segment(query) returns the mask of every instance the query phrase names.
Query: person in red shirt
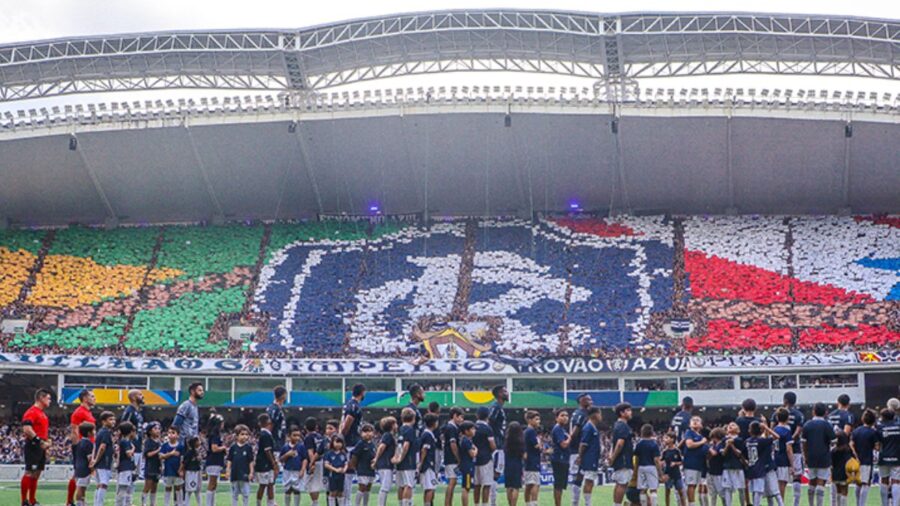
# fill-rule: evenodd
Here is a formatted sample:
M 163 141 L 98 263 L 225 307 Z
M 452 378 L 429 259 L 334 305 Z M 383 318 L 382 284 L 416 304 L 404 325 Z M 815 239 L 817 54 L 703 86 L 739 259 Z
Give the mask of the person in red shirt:
M 74 411 L 70 419 L 71 430 L 70 441 L 73 446 L 80 441 L 79 424 L 86 422 L 96 425 L 96 421 L 91 411 L 95 403 L 95 396 L 91 390 L 85 389 L 78 393 L 80 404 Z M 76 483 L 74 476 L 69 481 L 68 486 L 66 504 L 68 506 L 74 506 L 74 499 L 76 488 Z M 95 438 L 91 435 L 91 442 Z
M 38 481 L 46 463 L 46 455 L 51 443 L 49 439 L 49 419 L 44 411 L 51 405 L 52 391 L 41 387 L 35 394 L 34 403 L 24 414 L 22 420 L 22 429 L 25 440 L 24 448 L 25 472 L 21 480 L 20 487 L 22 506 L 29 506 L 37 504 L 36 495 Z

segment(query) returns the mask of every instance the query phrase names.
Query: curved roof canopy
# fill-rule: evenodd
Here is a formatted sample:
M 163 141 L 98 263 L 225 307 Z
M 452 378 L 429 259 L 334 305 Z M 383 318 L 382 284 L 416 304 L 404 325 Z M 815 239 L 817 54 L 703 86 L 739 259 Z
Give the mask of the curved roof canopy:
M 496 10 L 464 10 L 405 14 L 355 20 L 295 30 L 166 32 L 100 36 L 0 45 L 0 102 L 75 93 L 176 88 L 316 90 L 349 83 L 405 75 L 457 71 L 497 70 L 552 73 L 617 81 L 631 78 L 744 73 L 839 75 L 897 80 L 900 75 L 900 21 L 804 15 L 737 13 L 650 13 L 604 14 L 555 11 Z

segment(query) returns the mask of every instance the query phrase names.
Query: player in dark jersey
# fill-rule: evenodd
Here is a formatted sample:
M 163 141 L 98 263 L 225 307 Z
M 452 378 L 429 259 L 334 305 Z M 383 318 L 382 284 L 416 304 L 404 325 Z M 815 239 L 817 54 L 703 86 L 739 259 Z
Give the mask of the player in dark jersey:
M 573 411 L 570 421 L 569 435 L 576 446 L 570 448 L 571 453 L 569 465 L 570 482 L 572 486 L 572 506 L 580 506 L 581 488 L 583 480 L 583 475 L 576 463 L 577 455 L 577 446 L 581 439 L 581 430 L 588 421 L 587 410 L 592 406 L 593 400 L 590 395 L 586 393 L 582 393 L 576 398 L 580 407 Z
M 437 429 L 438 418 L 435 414 L 429 413 L 424 416 L 425 429 L 420 438 L 418 444 L 419 450 L 417 470 L 420 483 L 423 488 L 424 498 L 423 502 L 425 506 L 433 506 L 433 499 L 438 480 L 437 476 L 438 466 L 437 458 L 438 440 L 434 433 Z
M 852 427 L 854 423 L 853 416 L 849 411 L 850 403 L 850 397 L 846 394 L 841 394 L 837 400 L 837 408 L 830 412 L 827 417 L 828 422 L 832 425 L 836 435 L 843 433 L 849 437 L 852 432 Z M 831 487 L 830 502 L 831 506 L 836 506 L 837 502 L 838 492 L 833 479 L 832 479 Z
M 504 440 L 507 428 L 507 418 L 503 407 L 509 398 L 509 393 L 505 385 L 498 385 L 492 388 L 492 394 L 495 400 L 491 406 L 488 421 L 493 431 L 497 448 L 492 457 L 494 464 L 494 481 L 490 491 L 490 506 L 496 506 L 497 489 L 499 476 L 503 474 L 505 465 L 503 447 L 504 449 Z
M 789 391 L 783 395 L 783 406 L 789 413 L 787 424 L 791 431 L 792 448 L 791 473 L 792 476 L 793 506 L 799 506 L 800 503 L 802 486 L 801 480 L 803 473 L 804 466 L 801 445 L 801 439 L 802 428 L 805 422 L 805 416 L 796 406 L 797 398 L 796 393 Z M 773 413 L 772 422 L 772 426 L 778 423 Z
M 831 443 L 835 438 L 835 432 L 825 417 L 827 409 L 824 403 L 816 403 L 813 410 L 814 418 L 805 423 L 802 432 L 802 444 L 804 459 L 808 467 L 810 483 L 808 490 L 809 505 L 822 506 L 824 502 L 825 486 L 830 477 L 831 465 Z
M 551 431 L 551 465 L 553 472 L 554 500 L 555 506 L 561 506 L 562 494 L 568 485 L 570 466 L 570 446 L 572 439 L 566 428 L 569 423 L 569 416 L 566 410 L 561 409 L 556 411 L 556 423 Z
M 402 425 L 399 430 L 397 441 L 397 450 L 390 462 L 396 466 L 396 473 L 398 485 L 398 498 L 401 506 L 412 506 L 413 502 L 412 494 L 416 479 L 416 455 L 418 451 L 418 438 L 415 426 L 416 416 L 412 408 L 404 408 L 401 414 Z
M 690 426 L 690 422 L 694 405 L 692 397 L 687 396 L 682 399 L 681 409 L 672 419 L 670 425 L 671 430 L 675 433 L 678 442 L 684 439 L 686 433 Z
M 73 445 L 77 444 L 81 439 L 79 428 L 81 423 L 85 422 L 90 423 L 96 427 L 96 421 L 91 411 L 96 401 L 94 393 L 88 389 L 84 389 L 79 392 L 78 397 L 80 404 L 74 411 L 70 419 L 71 434 L 69 442 Z M 68 485 L 66 503 L 69 506 L 74 506 L 74 499 L 76 488 L 76 480 L 74 475 L 70 480 Z M 92 434 L 91 440 L 92 444 L 94 440 Z
M 214 504 L 220 476 L 225 467 L 225 459 L 228 448 L 223 444 L 224 419 L 220 414 L 213 413 L 207 422 L 206 439 L 207 446 L 206 451 L 205 469 L 208 479 L 206 494 L 206 504 L 210 505 Z
M 850 439 L 850 448 L 860 465 L 859 474 L 859 480 L 856 491 L 857 503 L 865 506 L 874 474 L 874 452 L 878 439 L 878 433 L 875 427 L 877 416 L 873 410 L 868 409 L 862 413 L 861 420 L 863 424 L 852 431 Z
M 424 425 L 423 416 L 419 407 L 425 400 L 425 393 L 424 388 L 419 384 L 417 383 L 410 386 L 408 391 L 410 398 L 410 403 L 405 407 L 412 409 L 415 415 L 415 422 L 414 426 L 416 430 L 416 437 L 418 438 L 424 429 Z M 402 418 L 402 410 L 401 412 L 401 420 Z
M 279 461 L 284 469 L 282 482 L 285 500 L 284 506 L 299 506 L 301 498 L 302 483 L 305 478 L 308 460 L 308 454 L 302 440 L 301 432 L 299 427 L 293 426 L 288 430 L 288 440 L 279 451 Z M 213 506 L 209 502 L 206 506 Z
M 363 420 L 362 413 L 361 404 L 365 398 L 366 388 L 363 384 L 355 384 L 351 389 L 351 398 L 346 401 L 344 405 L 340 424 L 338 432 L 344 439 L 349 456 L 353 454 L 353 449 L 360 439 L 359 429 Z M 353 478 L 355 471 L 348 467 L 344 482 L 345 488 L 343 494 L 344 501 L 348 504 L 353 504 Z
M 375 443 L 374 445 L 375 432 L 374 427 L 368 423 L 363 423 L 360 429 L 360 439 L 352 451 L 350 458 L 350 467 L 352 467 L 357 477 L 358 487 L 359 493 L 354 506 L 368 506 L 369 497 L 372 485 L 375 480 L 375 468 L 373 464 L 373 460 L 375 456 Z
M 745 443 L 747 463 L 746 475 L 754 506 L 759 506 L 764 495 L 770 503 L 774 497 L 780 506 L 784 506 L 780 493 L 774 459 L 775 446 L 780 437 L 777 432 L 768 427 L 764 422 L 757 421 L 750 424 L 750 436 Z
M 395 455 L 397 446 L 396 437 L 396 429 L 397 425 L 395 417 L 383 417 L 380 422 L 381 434 L 381 438 L 376 448 L 376 453 L 373 459 L 375 468 L 379 478 L 380 486 L 378 498 L 378 506 L 386 506 L 389 493 L 393 484 L 394 478 L 394 466 L 391 461 Z
M 25 438 L 24 450 L 25 470 L 20 485 L 21 499 L 23 506 L 29 506 L 37 504 L 36 493 L 40 476 L 46 465 L 46 456 L 51 444 L 49 437 L 49 419 L 44 411 L 51 405 L 52 393 L 49 389 L 41 388 L 35 392 L 33 405 L 27 409 L 22 418 L 22 431 Z
M 888 487 L 890 487 L 890 494 L 895 506 L 900 498 L 900 423 L 895 412 L 890 409 L 882 409 L 881 414 L 881 422 L 878 428 L 879 460 L 879 472 L 881 479 L 881 488 L 882 504 L 888 504 Z
M 287 425 L 283 407 L 287 399 L 287 389 L 280 385 L 273 388 L 273 403 L 266 408 L 266 413 L 269 417 L 272 425 L 271 432 L 276 449 L 280 449 L 283 445 L 287 436 Z
M 319 424 L 317 419 L 313 417 L 308 417 L 305 421 L 304 425 L 306 432 L 303 443 L 306 449 L 308 454 L 306 490 L 310 497 L 312 506 L 318 506 L 319 497 L 321 492 L 326 491 L 325 484 L 324 469 L 322 459 L 325 453 L 326 438 L 319 431 Z
M 488 418 L 490 411 L 487 407 L 481 406 L 476 412 L 476 429 L 473 442 L 477 450 L 477 454 L 475 462 L 475 474 L 474 503 L 479 504 L 484 504 L 488 502 L 491 487 L 495 481 L 494 475 L 493 452 L 497 449 L 494 434 L 488 422 Z
M 453 502 L 454 489 L 457 483 L 457 474 L 459 463 L 459 427 L 464 421 L 462 408 L 452 407 L 450 410 L 450 419 L 441 430 L 441 440 L 443 447 L 443 455 L 444 473 L 448 482 L 445 492 L 445 506 L 452 506 Z
M 602 447 L 600 425 L 602 418 L 600 408 L 592 405 L 588 410 L 588 422 L 582 428 L 578 454 L 576 462 L 584 478 L 582 491 L 585 506 L 591 506 L 591 495 L 595 484 L 599 485 L 600 481 L 598 473 L 600 456 Z
M 625 495 L 629 483 L 633 474 L 633 435 L 629 423 L 632 416 L 632 406 L 628 403 L 620 403 L 613 408 L 617 418 L 612 431 L 609 464 L 613 471 L 613 480 L 615 484 L 613 495 L 614 504 L 621 504 Z
M 254 472 L 259 486 L 257 492 L 257 503 L 261 502 L 264 494 L 267 498 L 270 506 L 275 503 L 275 482 L 279 472 L 279 466 L 275 454 L 276 450 L 274 437 L 271 431 L 273 426 L 272 421 L 268 414 L 262 413 L 256 418 L 260 431 L 258 437 L 256 458 L 254 466 Z
M 141 499 L 141 505 L 152 504 L 156 504 L 156 496 L 159 482 L 162 474 L 162 470 L 160 454 L 161 446 L 161 425 L 157 422 L 149 422 L 146 428 L 143 451 L 143 456 L 145 464 L 145 479 Z

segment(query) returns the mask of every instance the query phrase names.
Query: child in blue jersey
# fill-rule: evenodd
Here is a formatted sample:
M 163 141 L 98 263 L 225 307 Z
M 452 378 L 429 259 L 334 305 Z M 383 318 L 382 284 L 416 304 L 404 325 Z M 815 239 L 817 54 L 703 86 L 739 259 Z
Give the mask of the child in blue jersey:
M 825 485 L 831 476 L 831 444 L 835 437 L 835 432 L 832 426 L 825 418 L 827 408 L 824 403 L 815 403 L 813 410 L 814 417 L 805 423 L 802 430 L 802 448 L 809 475 L 808 499 L 810 506 L 824 506 Z
M 468 493 L 473 487 L 475 468 L 475 461 L 478 452 L 473 442 L 475 431 L 475 424 L 469 421 L 465 421 L 459 427 L 459 469 L 461 489 L 462 506 L 468 506 Z
M 135 452 L 134 440 L 135 436 L 135 429 L 133 424 L 129 422 L 124 422 L 119 425 L 118 459 L 117 474 L 116 505 L 120 505 L 130 506 L 132 501 L 135 465 L 133 457 Z
M 373 441 L 375 436 L 374 426 L 368 423 L 363 423 L 360 427 L 360 440 L 351 451 L 350 456 L 350 468 L 356 472 L 359 493 L 356 506 L 368 506 L 369 498 L 371 487 L 375 480 L 375 469 L 373 464 L 373 460 L 375 456 L 375 445 Z
M 155 506 L 158 485 L 162 472 L 162 467 L 161 460 L 159 455 L 161 447 L 161 425 L 157 422 L 152 422 L 147 425 L 143 449 L 143 457 L 145 461 L 145 467 L 144 476 L 145 480 L 141 500 L 142 505 L 150 504 Z
M 675 489 L 676 501 L 680 506 L 686 506 L 686 493 L 682 470 L 684 459 L 682 453 L 676 445 L 676 441 L 677 435 L 673 432 L 668 432 L 663 437 L 664 448 L 661 457 L 664 464 L 666 499 L 666 506 L 669 506 L 671 499 L 671 490 Z
M 306 433 L 303 443 L 308 455 L 307 467 L 306 490 L 310 497 L 311 501 L 311 506 L 318 506 L 319 496 L 320 492 L 325 491 L 325 486 L 324 469 L 322 459 L 324 457 L 326 440 L 324 436 L 319 432 L 320 428 L 318 420 L 314 417 L 310 417 L 305 420 L 304 427 L 305 425 Z
M 637 486 L 648 506 L 657 506 L 657 490 L 659 485 L 660 477 L 663 473 L 660 449 L 655 439 L 653 427 L 649 424 L 644 424 L 641 428 L 640 434 L 641 438 L 635 446 L 634 453 L 638 460 L 638 475 Z
M 438 482 L 437 475 L 437 453 L 439 445 L 435 432 L 438 426 L 438 416 L 432 413 L 428 413 L 423 418 L 425 428 L 420 437 L 418 445 L 419 450 L 417 470 L 423 490 L 424 506 L 432 506 L 435 490 Z
M 187 441 L 185 447 L 185 452 L 180 464 L 179 474 L 184 480 L 184 505 L 189 506 L 191 495 L 195 496 L 197 505 L 200 506 L 200 490 L 202 483 L 201 469 L 202 463 L 202 459 L 200 453 L 200 446 L 201 442 L 199 436 L 192 436 Z
M 282 480 L 285 499 L 284 506 L 295 506 L 299 506 L 302 488 L 301 484 L 305 476 L 308 462 L 308 455 L 302 440 L 301 432 L 299 427 L 293 426 L 288 431 L 288 440 L 279 451 L 279 460 L 284 470 Z
M 159 455 L 162 462 L 163 470 L 162 476 L 165 488 L 164 491 L 164 505 L 169 506 L 171 496 L 175 505 L 181 504 L 182 491 L 184 482 L 179 473 L 182 457 L 185 452 L 184 445 L 179 442 L 179 429 L 173 426 L 167 430 L 167 440 L 162 444 Z
M 527 411 L 525 415 L 527 426 L 524 435 L 526 453 L 524 471 L 525 497 L 525 506 L 537 506 L 539 499 L 539 492 L 541 481 L 541 458 L 543 450 L 538 433 L 541 427 L 541 420 L 539 412 L 535 411 Z
M 207 506 L 213 506 L 215 502 L 215 496 L 217 491 L 218 481 L 225 467 L 225 459 L 228 449 L 223 443 L 222 436 L 224 429 L 224 419 L 221 415 L 213 413 L 207 423 L 206 452 L 205 468 L 208 481 L 206 493 L 206 502 Z
M 394 466 L 391 462 L 396 452 L 397 443 L 396 440 L 396 419 L 390 415 L 380 420 L 381 433 L 381 437 L 376 447 L 376 453 L 373 462 L 380 481 L 380 488 L 378 498 L 378 506 L 386 506 L 388 496 L 393 484 L 394 476 Z
M 706 462 L 706 455 L 708 451 L 708 440 L 703 434 L 703 422 L 700 416 L 691 416 L 689 429 L 684 432 L 682 441 L 678 444 L 682 451 L 684 472 L 683 477 L 686 488 L 686 493 L 689 504 L 696 504 L 696 499 L 699 493 L 701 505 L 706 503 L 707 489 L 705 484 Z
M 93 459 L 94 445 L 91 441 L 94 434 L 94 424 L 87 422 L 83 422 L 77 427 L 81 439 L 72 447 L 74 471 L 74 475 L 76 482 L 76 493 L 75 497 L 77 506 L 85 506 L 85 498 L 86 490 L 90 483 L 93 470 Z
M 749 430 L 750 436 L 745 443 L 747 463 L 746 477 L 754 506 L 760 506 L 762 496 L 767 497 L 770 505 L 774 497 L 780 506 L 784 506 L 780 493 L 774 459 L 775 446 L 779 438 L 778 434 L 766 425 L 757 421 L 750 423 Z
M 102 506 L 112 474 L 114 452 L 113 431 L 116 421 L 114 413 L 105 410 L 100 416 L 98 420 L 100 425 L 96 435 L 95 448 L 95 453 L 93 463 L 97 481 L 97 488 L 95 492 L 94 501 L 95 506 Z
M 853 455 L 849 445 L 849 437 L 844 431 L 837 433 L 835 446 L 832 450 L 832 483 L 834 484 L 837 494 L 836 500 L 837 506 L 847 506 L 848 496 L 848 475 L 846 469 L 847 464 Z
M 707 464 L 707 487 L 709 495 L 709 504 L 717 506 L 719 497 L 725 499 L 724 474 L 724 439 L 726 435 L 724 429 L 718 427 L 710 431 Z
M 773 430 L 778 436 L 775 451 L 774 463 L 776 471 L 776 477 L 778 481 L 779 493 L 783 501 L 787 484 L 793 480 L 793 430 L 790 424 L 790 411 L 784 407 L 777 409 L 773 417 L 777 424 Z
M 900 421 L 893 410 L 886 408 L 880 412 L 881 422 L 877 430 L 880 449 L 878 462 L 881 481 L 881 492 L 882 504 L 887 504 L 890 498 L 895 506 L 900 502 Z
M 344 486 L 349 459 L 347 452 L 344 446 L 344 438 L 338 434 L 332 437 L 330 449 L 324 456 L 324 468 L 328 478 L 328 506 L 339 506 L 342 502 Z
M 602 418 L 599 406 L 592 406 L 587 409 L 587 422 L 581 427 L 581 436 L 576 464 L 582 477 L 582 483 L 581 492 L 585 506 L 591 506 L 591 498 L 594 485 L 599 483 L 598 469 L 601 450 L 601 435 L 599 427 Z
M 859 481 L 856 494 L 859 504 L 866 504 L 870 486 L 873 480 L 874 452 L 878 437 L 875 425 L 877 418 L 876 412 L 868 408 L 861 416 L 862 425 L 853 430 L 850 440 L 850 446 L 853 453 L 859 462 Z
M 229 448 L 226 459 L 226 474 L 231 482 L 232 506 L 237 506 L 239 497 L 243 498 L 243 506 L 249 506 L 250 484 L 254 477 L 253 466 L 255 458 L 253 447 L 249 444 L 250 430 L 246 425 L 237 425 L 234 429 L 236 436 L 236 443 Z
M 745 460 L 745 447 L 743 438 L 740 437 L 740 426 L 734 422 L 730 422 L 726 428 L 726 434 L 722 451 L 724 472 L 722 482 L 726 505 L 730 505 L 733 498 L 733 493 L 737 490 L 741 504 L 744 504 L 745 486 L 744 464 Z
M 517 422 L 511 422 L 508 426 L 503 448 L 504 458 L 504 468 L 503 473 L 508 506 L 516 506 L 522 486 L 524 470 L 525 450 L 525 442 L 524 431 L 521 425 Z

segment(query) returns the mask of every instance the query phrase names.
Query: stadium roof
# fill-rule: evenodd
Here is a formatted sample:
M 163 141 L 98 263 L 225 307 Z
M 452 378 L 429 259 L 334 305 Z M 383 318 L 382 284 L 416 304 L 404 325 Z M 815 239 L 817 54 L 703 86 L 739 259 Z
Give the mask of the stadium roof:
M 126 102 L 5 113 L 0 122 L 0 223 L 43 224 L 293 218 L 325 213 L 365 213 L 374 201 L 386 213 L 423 213 L 435 215 L 494 215 L 566 210 L 573 200 L 585 209 L 658 213 L 772 213 L 899 212 L 900 104 L 897 96 L 816 90 L 639 90 L 634 82 L 641 77 L 726 74 L 839 75 L 896 80 L 900 71 L 900 22 L 804 15 L 734 14 L 596 14 L 565 12 L 494 10 L 404 14 L 290 30 L 147 33 L 0 45 L 0 102 L 69 94 L 130 90 L 203 88 L 268 94 L 210 100 Z M 601 85 L 594 89 L 484 86 L 330 93 L 330 86 L 397 76 L 469 70 L 504 70 L 595 77 Z

